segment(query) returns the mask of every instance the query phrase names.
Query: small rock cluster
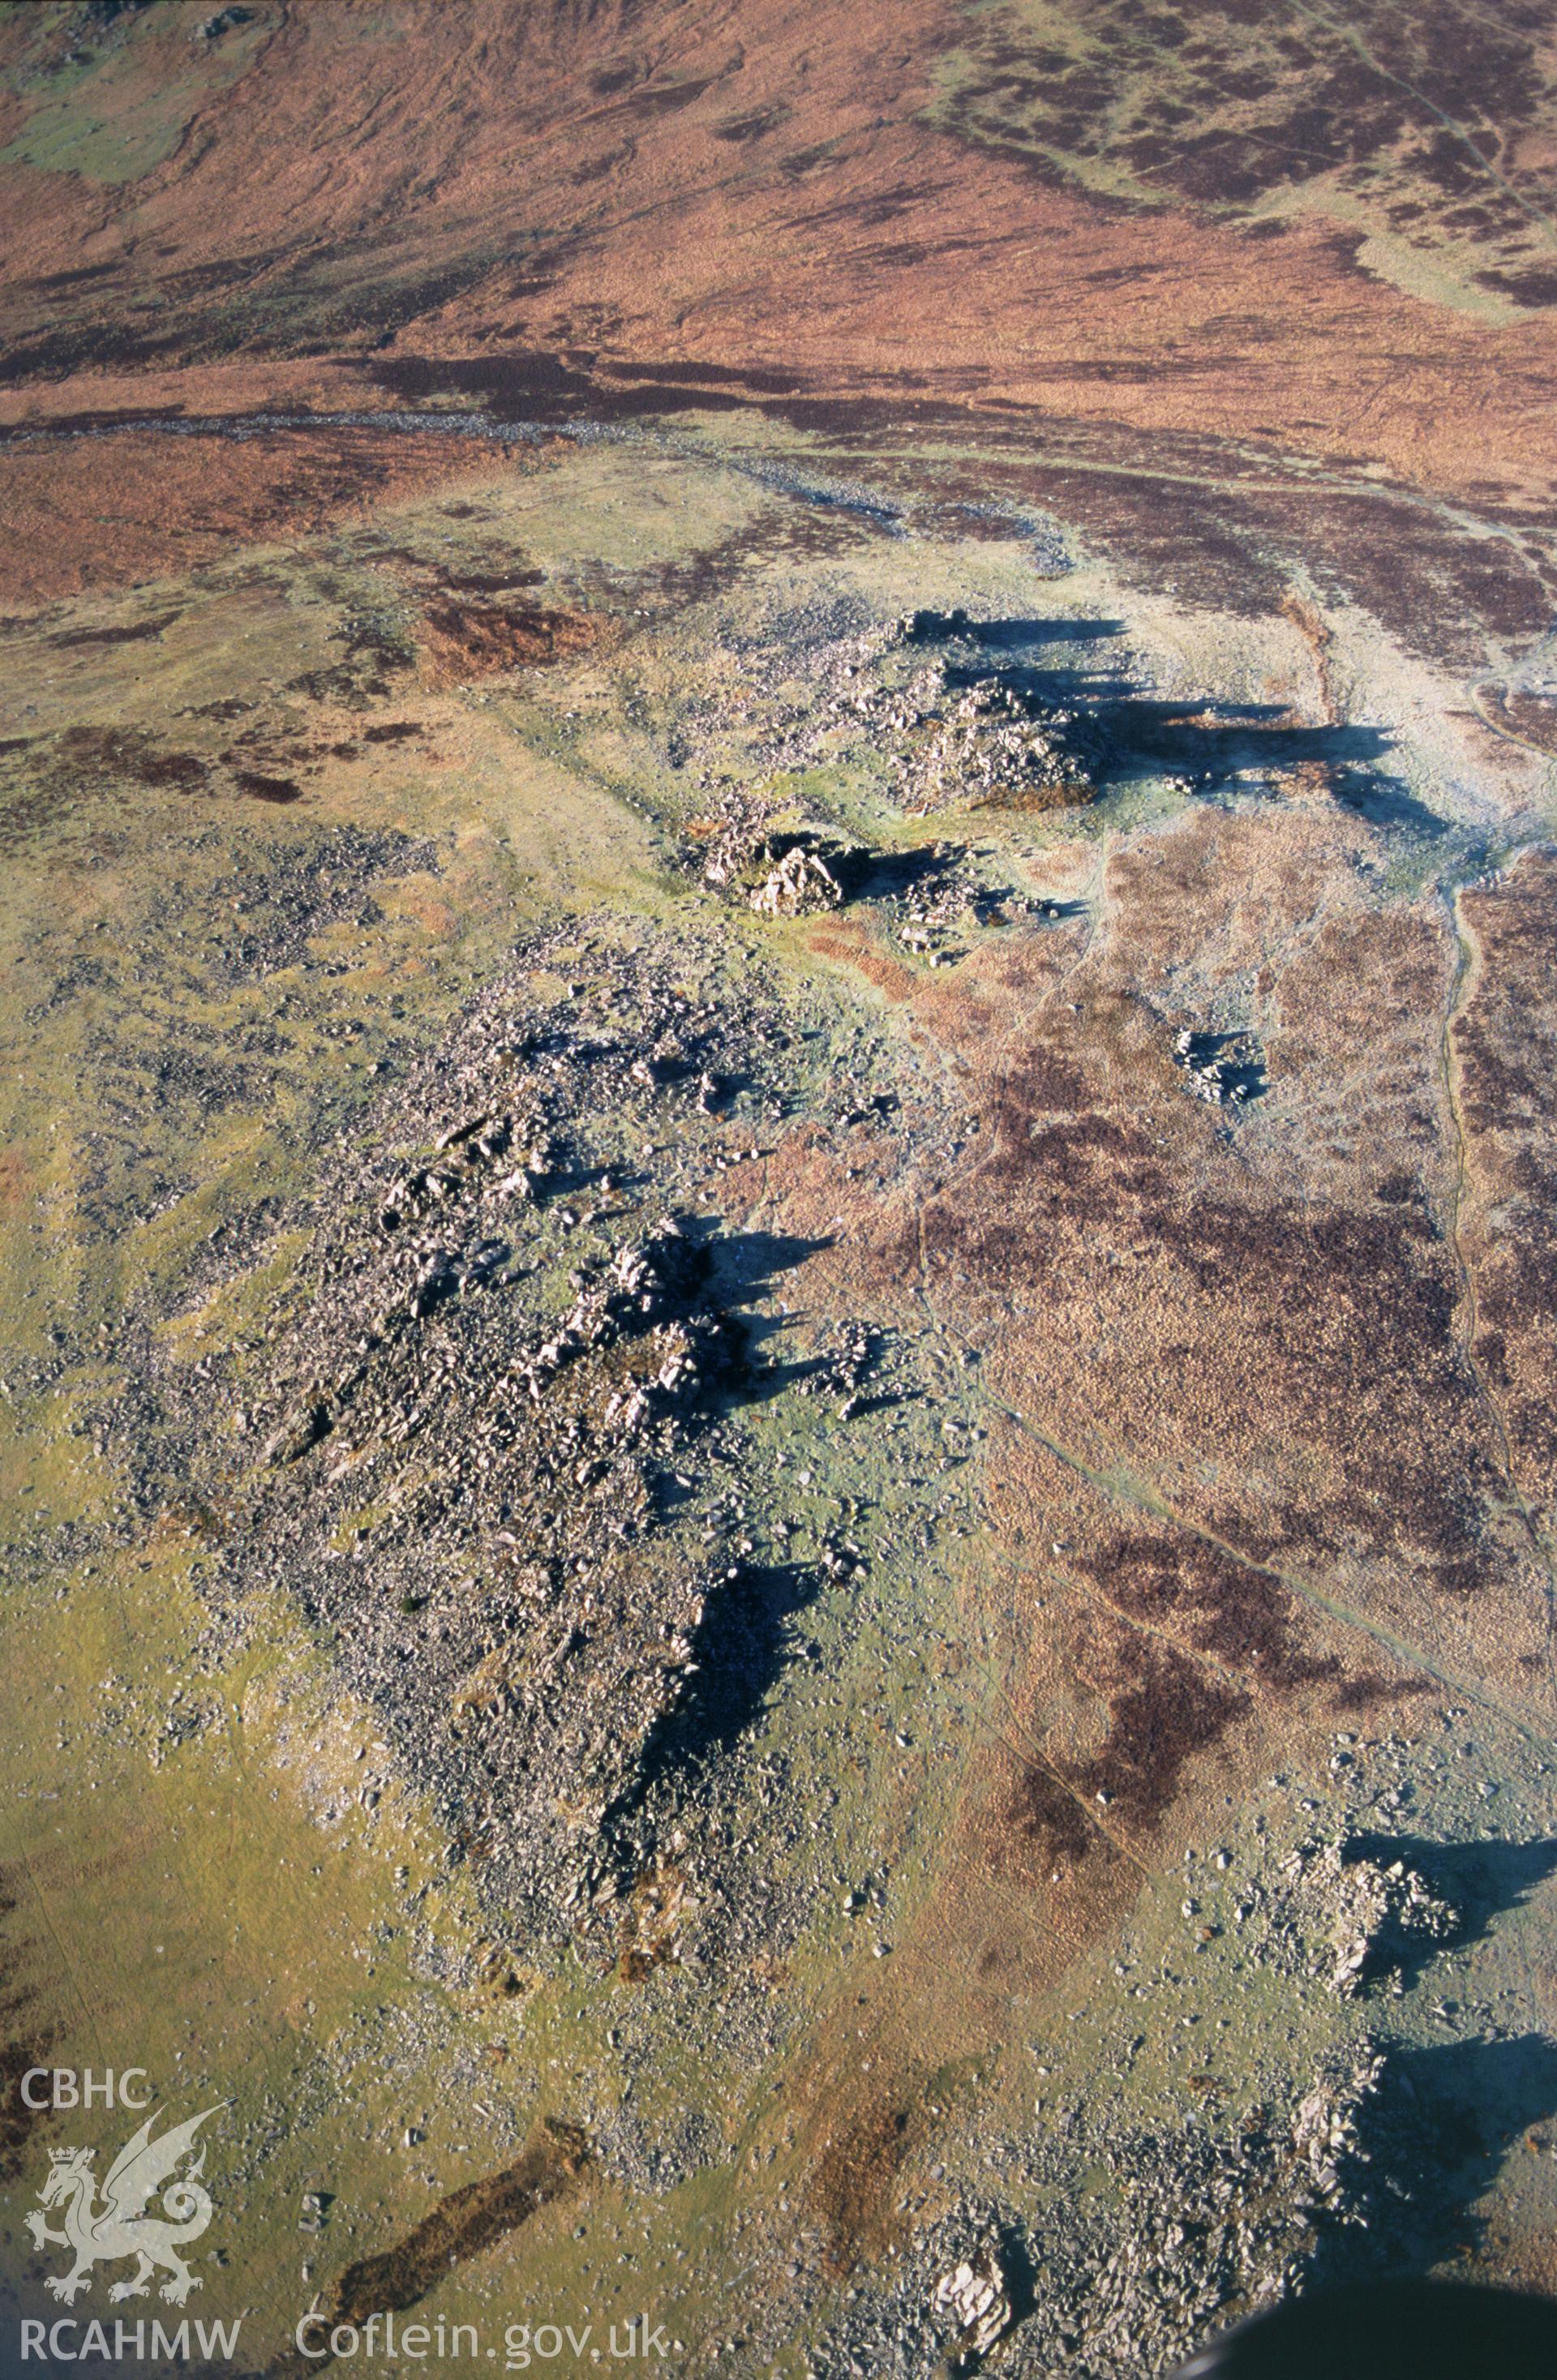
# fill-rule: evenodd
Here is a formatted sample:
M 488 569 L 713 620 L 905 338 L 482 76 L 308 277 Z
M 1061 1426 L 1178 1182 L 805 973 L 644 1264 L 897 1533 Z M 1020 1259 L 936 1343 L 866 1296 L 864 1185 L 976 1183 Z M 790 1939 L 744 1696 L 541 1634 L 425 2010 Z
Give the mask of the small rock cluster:
M 821 1357 L 798 1386 L 801 1395 L 837 1398 L 837 1418 L 844 1421 L 853 1420 L 862 1408 L 864 1385 L 878 1364 L 882 1351 L 882 1333 L 870 1326 L 853 1321 L 843 1324 L 835 1345 Z
M 802 833 L 789 836 L 764 836 L 755 856 L 757 866 L 767 868 L 759 884 L 748 892 L 749 906 L 758 914 L 774 917 L 790 917 L 841 907 L 845 903 L 845 861 L 821 839 Z
M 1174 1062 L 1184 1073 L 1190 1095 L 1211 1103 L 1242 1105 L 1260 1096 L 1265 1087 L 1263 1052 L 1257 1038 L 1250 1033 L 1225 1034 L 1184 1028 L 1174 1037 Z

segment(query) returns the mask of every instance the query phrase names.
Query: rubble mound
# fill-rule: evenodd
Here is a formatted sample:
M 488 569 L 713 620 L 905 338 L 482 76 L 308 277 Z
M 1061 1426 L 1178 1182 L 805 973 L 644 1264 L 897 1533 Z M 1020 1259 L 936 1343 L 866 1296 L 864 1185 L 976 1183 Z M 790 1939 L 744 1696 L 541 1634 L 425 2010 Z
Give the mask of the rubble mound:
M 1247 1032 L 1231 1033 L 1184 1028 L 1174 1037 L 1174 1062 L 1185 1075 L 1186 1087 L 1192 1096 L 1210 1103 L 1243 1105 L 1262 1096 L 1266 1087 L 1264 1053 L 1257 1037 Z
M 1065 709 L 1040 710 L 999 675 L 979 676 L 959 693 L 952 680 L 942 701 L 933 698 L 925 715 L 923 735 L 914 734 L 898 755 L 895 772 L 898 797 L 907 810 L 919 814 L 951 806 L 1039 812 L 1084 805 L 1096 798 L 1098 784 L 1077 747 L 1077 714 Z
M 356 1695 L 377 1706 L 408 1773 L 435 1798 L 452 1861 L 475 1861 L 494 1914 L 532 1956 L 586 1926 L 606 1958 L 665 1959 L 699 1904 L 693 1876 L 652 1897 L 639 1888 L 675 1827 L 685 1751 L 672 1723 L 699 1688 L 699 1644 L 724 1597 L 744 1593 L 742 1563 L 708 1531 L 694 1544 L 670 1524 L 707 1440 L 724 1445 L 746 1361 L 744 1330 L 720 1289 L 722 1236 L 665 1213 L 636 1213 L 594 1143 L 605 1133 L 639 1140 L 667 1098 L 709 1102 L 720 1074 L 760 1080 L 762 1018 L 706 1015 L 675 990 L 674 968 L 629 953 L 592 962 L 601 990 L 632 1023 L 617 1035 L 587 1029 L 570 995 L 535 1010 L 505 984 L 486 994 L 381 1115 L 374 1143 L 340 1160 L 339 1198 L 324 1199 L 301 1284 L 266 1330 L 268 1388 L 239 1415 L 254 1541 L 266 1550 L 237 1592 L 270 1584 L 296 1599 Z M 565 1301 L 549 1286 L 572 1257 Z
M 1121 2161 L 1128 2208 L 1100 2270 L 1085 2257 L 1067 2294 L 1077 2350 L 1073 2370 L 1084 2375 L 1171 2370 L 1213 2324 L 1254 2313 L 1301 2286 L 1321 2237 L 1368 2223 L 1366 2180 L 1369 2160 L 1362 2128 L 1383 2079 L 1384 2057 L 1369 2040 L 1321 2065 L 1284 2124 L 1252 2116 L 1233 2143 L 1198 2154 L 1189 2142 L 1165 2143 L 1133 2164 Z
M 707 1398 L 732 1361 L 730 1321 L 707 1296 L 708 1256 L 670 1219 L 625 1240 L 599 1271 L 577 1270 L 573 1303 L 540 1328 L 516 1330 L 498 1294 L 509 1245 L 481 1233 L 478 1211 L 461 1247 L 449 1229 L 415 1232 L 416 1177 L 378 1217 L 399 1294 L 371 1297 L 351 1361 L 289 1407 L 264 1449 L 270 1468 L 298 1477 L 270 1520 L 287 1583 L 335 1643 L 356 1686 L 383 1706 L 420 1775 L 442 1779 L 452 1842 L 519 1879 L 531 1926 L 544 1936 L 619 1872 L 621 1846 L 608 1834 L 607 1815 L 635 1800 L 647 1745 L 685 1695 L 708 1602 L 735 1574 L 716 1559 L 702 1572 L 653 1544 L 657 1477 L 703 1426 Z M 463 1142 L 472 1161 L 504 1139 L 490 1129 Z M 352 1530 L 341 1559 L 342 1522 L 364 1510 L 383 1517 Z M 357 1290 L 375 1287 L 364 1260 Z
M 915 647 L 975 637 L 965 613 L 918 612 L 897 623 L 862 685 L 844 687 L 826 707 L 834 722 L 862 722 L 871 730 L 888 758 L 896 799 L 915 816 L 947 808 L 1041 811 L 1089 804 L 1100 792 L 1095 731 L 1077 710 L 1045 699 L 1028 672 L 981 667 L 969 642 L 966 658 L 935 660 L 897 684 L 884 667 L 894 647 Z
M 740 885 L 755 913 L 776 918 L 820 913 L 842 907 L 856 892 L 870 856 L 860 847 L 843 844 L 818 828 L 759 829 L 736 820 L 705 856 L 704 880 L 717 886 Z
M 840 2323 L 828 2343 L 841 2368 L 886 2369 L 885 2338 L 914 2347 L 922 2371 L 955 2324 L 946 2369 L 967 2371 L 1012 2333 L 1008 2353 L 1028 2372 L 1063 2372 L 1077 2380 L 1139 2380 L 1139 2375 L 1174 2372 L 1210 2332 L 1259 2312 L 1306 2286 L 1321 2254 L 1332 2264 L 1375 2252 L 1389 2232 L 1395 2200 L 1374 2152 L 1390 2129 L 1384 2112 L 1386 2060 L 1378 2044 L 1366 2036 L 1327 2057 L 1283 2108 L 1255 2106 L 1225 2123 L 1098 2132 L 1078 2106 L 1049 2107 L 1030 2142 L 1024 2179 L 1045 2192 L 1058 2219 L 1030 2235 L 1013 2202 L 974 2199 L 923 2236 L 891 2311 Z M 1113 2180 L 1107 2197 L 1088 2192 L 1082 2179 L 1105 2164 Z M 1412 2131 L 1398 2144 L 1412 2158 L 1421 2145 Z
M 1358 1993 L 1370 1974 L 1398 1967 L 1411 1954 L 1443 1945 L 1454 1937 L 1461 1923 L 1461 1912 L 1432 1892 L 1422 1877 L 1399 1858 L 1385 1865 L 1368 1857 L 1350 1855 L 1340 1842 L 1332 1842 L 1315 1856 L 1300 1851 L 1291 1854 L 1283 1870 L 1319 1939 L 1311 1959 L 1312 1971 L 1323 1974 L 1332 1991 L 1344 1998 Z

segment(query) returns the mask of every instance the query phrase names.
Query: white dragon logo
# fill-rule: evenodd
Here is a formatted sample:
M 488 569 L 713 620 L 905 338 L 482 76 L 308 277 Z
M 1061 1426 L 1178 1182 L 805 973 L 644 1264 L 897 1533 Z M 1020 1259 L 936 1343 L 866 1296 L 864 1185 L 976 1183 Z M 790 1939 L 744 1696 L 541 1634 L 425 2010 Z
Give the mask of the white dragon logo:
M 64 2205 L 63 2230 L 51 2230 L 43 2213 L 33 2212 L 25 2218 L 36 2249 L 51 2243 L 72 2249 L 76 2260 L 68 2274 L 48 2277 L 44 2286 L 67 2304 L 90 2285 L 93 2265 L 134 2256 L 140 2260 L 134 2276 L 109 2288 L 112 2301 L 148 2294 L 152 2275 L 159 2267 L 170 2276 L 159 2291 L 164 2300 L 181 2306 L 201 2281 L 189 2271 L 178 2251 L 205 2231 L 213 2212 L 211 2197 L 198 2182 L 204 2167 L 204 2146 L 184 2178 L 173 2179 L 181 2161 L 192 2151 L 197 2130 L 217 2109 L 213 2107 L 153 2140 L 154 2111 L 122 2149 L 105 2176 L 99 2207 L 91 2148 L 51 2149 L 51 2169 L 38 2195 L 43 2208 Z M 144 2214 L 149 2200 L 160 2191 L 166 2219 Z

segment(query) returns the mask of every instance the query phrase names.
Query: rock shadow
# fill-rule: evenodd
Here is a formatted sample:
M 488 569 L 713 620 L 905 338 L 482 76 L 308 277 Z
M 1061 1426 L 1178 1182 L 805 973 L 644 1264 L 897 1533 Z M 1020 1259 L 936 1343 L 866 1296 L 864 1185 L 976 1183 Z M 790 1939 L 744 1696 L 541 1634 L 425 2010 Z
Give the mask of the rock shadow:
M 787 1563 L 762 1565 L 741 1563 L 709 1598 L 693 1643 L 693 1688 L 650 1732 L 634 1782 L 604 1820 L 605 1830 L 636 1812 L 658 1787 L 702 1770 L 757 1719 L 797 1648 L 792 1621 L 817 1597 L 824 1574 L 819 1566 Z
M 721 1230 L 717 1220 L 707 1222 L 684 1218 L 682 1227 L 694 1245 L 700 1245 L 707 1249 L 711 1283 L 724 1307 L 738 1307 L 772 1289 L 779 1279 L 833 1244 L 832 1239 L 756 1230 L 731 1232 Z
M 1411 1978 L 1447 1950 L 1466 1947 L 1485 1937 L 1495 1916 L 1523 1904 L 1532 1892 L 1557 1872 L 1557 1839 L 1538 1838 L 1525 1842 L 1487 1840 L 1446 1843 L 1415 1836 L 1366 1832 L 1348 1838 L 1343 1849 L 1346 1862 L 1366 1859 L 1386 1869 L 1398 1861 L 1419 1876 L 1431 1891 L 1459 1914 L 1452 1932 L 1415 1942 L 1403 1936 L 1392 1949 L 1392 1970 Z
M 1022 658 L 1046 644 L 1079 644 L 1122 635 L 1125 623 L 1110 619 L 1052 620 L 1027 617 L 976 622 L 955 613 L 916 613 L 907 635 L 914 643 L 948 642 L 963 655 L 945 663 L 945 683 L 954 690 L 994 684 L 1036 720 L 1060 708 L 1076 713 L 1075 733 L 1103 790 L 1152 773 L 1179 776 L 1199 798 L 1215 797 L 1247 780 L 1317 765 L 1328 771 L 1336 803 L 1381 830 L 1439 836 L 1448 826 L 1383 765 L 1393 743 L 1387 731 L 1368 723 L 1299 724 L 1283 705 L 1154 697 L 1117 672 Z M 985 655 L 1010 655 L 991 667 Z
M 987 650 L 1017 651 L 1042 645 L 1091 642 L 1125 634 L 1125 623 L 1113 618 L 1017 616 L 976 620 L 960 609 L 950 612 L 922 610 L 912 613 L 904 630 L 905 641 L 918 646 L 946 642 L 979 645 Z
M 1423 2274 L 1454 2252 L 1474 2252 L 1491 2216 L 1480 2211 L 1509 2151 L 1533 2127 L 1557 2116 L 1557 2041 L 1534 2033 L 1505 2039 L 1456 2041 L 1393 2055 L 1358 2128 L 1369 2176 L 1366 2227 L 1338 2226 L 1320 2237 L 1312 2269 L 1313 2283 L 1355 2281 L 1375 2274 Z

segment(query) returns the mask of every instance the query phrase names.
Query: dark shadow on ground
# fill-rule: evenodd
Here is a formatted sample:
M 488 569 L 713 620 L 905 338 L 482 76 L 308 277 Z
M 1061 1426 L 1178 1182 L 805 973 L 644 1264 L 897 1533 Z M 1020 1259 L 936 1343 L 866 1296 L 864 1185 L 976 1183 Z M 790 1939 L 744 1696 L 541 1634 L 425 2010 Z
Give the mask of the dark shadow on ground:
M 741 1565 L 709 1596 L 703 1618 L 693 1642 L 694 1681 L 684 1700 L 657 1721 L 649 1737 L 634 1785 L 604 1820 L 606 1828 L 639 1807 L 662 1781 L 701 1768 L 756 1720 L 797 1647 L 792 1620 L 814 1599 L 824 1578 L 821 1567 L 795 1564 Z
M 1116 619 L 1099 617 L 1067 618 L 1016 617 L 970 623 L 967 634 L 989 650 L 1011 650 L 1038 645 L 1088 642 L 1124 635 L 1126 623 Z
M 1434 1893 L 1459 1913 L 1454 1933 L 1423 1941 L 1403 1937 L 1391 1945 L 1390 1963 L 1393 1971 L 1410 1977 L 1446 1949 L 1467 1946 L 1484 1937 L 1494 1916 L 1522 1904 L 1532 1891 L 1557 1873 L 1557 1839 L 1536 1839 L 1523 1843 L 1495 1840 L 1444 1843 L 1413 1836 L 1369 1832 L 1348 1838 L 1343 1852 L 1348 1861 L 1367 1859 L 1386 1869 L 1398 1861 L 1417 1874 Z
M 1047 643 L 1083 643 L 1122 634 L 1124 623 L 1101 618 L 1047 621 L 1037 617 L 974 622 L 958 613 L 917 613 L 911 641 L 952 647 L 943 675 L 953 690 L 996 683 L 1036 720 L 1061 709 L 1074 714 L 1069 732 L 1104 790 L 1137 776 L 1168 773 L 1186 779 L 1194 794 L 1210 798 L 1247 779 L 1315 764 L 1328 771 L 1335 801 L 1380 830 L 1438 836 L 1447 826 L 1383 765 L 1393 741 L 1384 730 L 1364 723 L 1302 725 L 1282 705 L 1166 698 L 1145 693 L 1119 672 L 1013 658 L 991 668 L 986 654 L 1024 655 Z
M 681 1226 L 691 1243 L 707 1250 L 710 1281 L 724 1306 L 738 1306 L 768 1292 L 782 1278 L 833 1244 L 831 1238 L 813 1238 L 762 1231 L 727 1232 L 721 1229 L 719 1220 L 681 1218 Z
M 1529 2033 L 1511 2039 L 1460 2041 L 1398 2053 L 1389 2058 L 1379 2092 L 1364 2109 L 1358 2131 L 1368 2159 L 1367 2228 L 1342 2227 L 1322 2232 L 1312 2270 L 1313 2282 L 1353 2280 L 1374 2273 L 1419 2274 L 1463 2251 L 1476 2249 L 1485 2220 L 1478 2206 L 1490 2191 L 1509 2150 L 1530 2128 L 1557 2115 L 1557 2041 Z
M 1557 2367 L 1557 2307 L 1550 2300 L 1476 2284 L 1381 2275 L 1371 2282 L 1309 2291 L 1221 2334 L 1182 2368 L 1175 2380 L 1479 2380 L 1483 2374 L 1503 2380 L 1549 2380 Z
M 1447 823 L 1412 795 L 1397 778 L 1355 771 L 1347 768 L 1339 774 L 1333 788 L 1338 805 L 1377 828 L 1436 836 L 1447 832 Z
M 1368 724 L 1295 725 L 1283 705 L 1165 698 L 1141 694 L 1117 676 L 1062 668 L 1013 667 L 996 673 L 1002 686 L 1036 716 L 1058 707 L 1075 710 L 1087 739 L 1095 744 L 1106 776 L 1161 770 L 1186 775 L 1203 788 L 1240 771 L 1288 770 L 1308 762 L 1341 771 L 1375 770 L 1392 747 L 1386 732 Z M 972 667 L 947 670 L 950 684 L 971 686 L 991 674 Z
M 944 877 L 955 863 L 950 856 L 929 848 L 896 852 L 874 852 L 863 856 L 848 872 L 847 889 L 853 898 L 885 899 L 900 897 L 916 889 L 929 889 L 936 880 Z
M 763 1354 L 766 1343 L 791 1328 L 787 1317 L 747 1311 L 756 1300 L 768 1294 L 811 1257 L 833 1245 L 833 1240 L 759 1231 L 729 1232 L 721 1227 L 721 1219 L 680 1217 L 680 1225 L 704 1271 L 706 1293 L 726 1319 L 727 1358 L 719 1387 L 726 1408 L 764 1402 L 821 1367 L 821 1359 L 807 1358 L 794 1363 L 773 1362 Z M 664 1501 L 670 1499 L 666 1474 L 658 1493 Z

